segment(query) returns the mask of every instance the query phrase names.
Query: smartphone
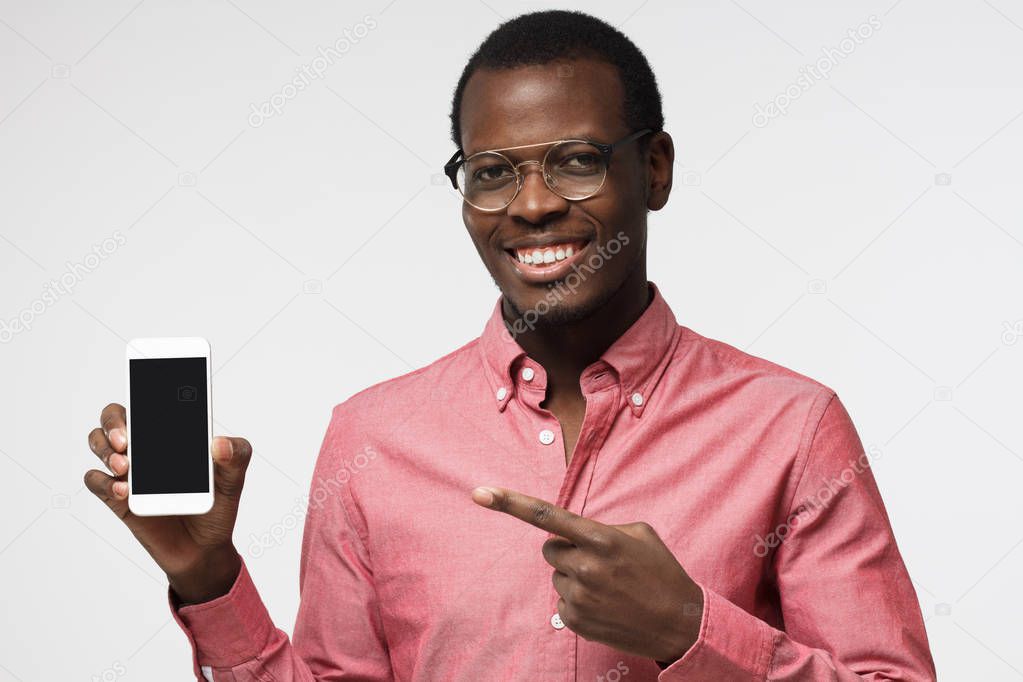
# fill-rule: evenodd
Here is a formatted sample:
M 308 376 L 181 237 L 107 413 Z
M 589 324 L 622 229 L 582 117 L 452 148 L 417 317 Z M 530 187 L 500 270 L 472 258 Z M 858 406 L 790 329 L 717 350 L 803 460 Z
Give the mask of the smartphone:
M 128 504 L 132 513 L 142 516 L 204 514 L 213 506 L 213 477 L 210 348 L 206 339 L 195 337 L 175 338 L 140 338 L 129 341 L 126 351 L 128 387 L 126 414 L 128 473 Z

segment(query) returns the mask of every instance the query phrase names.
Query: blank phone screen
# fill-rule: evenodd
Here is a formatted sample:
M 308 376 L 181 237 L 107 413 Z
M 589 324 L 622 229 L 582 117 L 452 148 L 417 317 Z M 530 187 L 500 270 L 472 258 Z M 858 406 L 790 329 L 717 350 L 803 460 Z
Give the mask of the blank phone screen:
M 203 357 L 181 358 L 129 359 L 129 415 L 131 438 L 129 448 L 134 494 L 200 493 L 209 491 L 208 459 L 209 455 L 207 395 L 207 359 Z

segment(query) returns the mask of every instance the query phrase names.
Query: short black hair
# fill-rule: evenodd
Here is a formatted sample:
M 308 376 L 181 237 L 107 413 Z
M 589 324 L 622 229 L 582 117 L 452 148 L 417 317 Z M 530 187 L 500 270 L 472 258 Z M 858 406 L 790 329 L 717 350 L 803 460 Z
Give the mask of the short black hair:
M 598 18 L 579 11 L 547 10 L 520 15 L 503 23 L 486 37 L 466 64 L 454 92 L 450 116 L 452 141 L 461 149 L 461 130 L 460 109 L 466 84 L 473 73 L 479 68 L 504 69 L 549 63 L 560 59 L 593 58 L 603 60 L 617 68 L 624 92 L 623 110 L 626 125 L 632 130 L 648 128 L 658 132 L 664 125 L 661 97 L 653 72 L 646 58 L 636 45 L 618 29 Z

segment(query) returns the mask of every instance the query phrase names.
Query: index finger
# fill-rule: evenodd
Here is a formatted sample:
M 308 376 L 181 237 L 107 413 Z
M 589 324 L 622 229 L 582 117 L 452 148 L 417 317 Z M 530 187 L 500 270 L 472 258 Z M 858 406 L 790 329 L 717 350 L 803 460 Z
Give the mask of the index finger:
M 577 545 L 593 545 L 599 542 L 598 538 L 609 531 L 610 527 L 538 498 L 504 488 L 487 486 L 476 488 L 473 492 L 473 499 L 477 504 L 506 513 L 527 523 L 565 538 Z

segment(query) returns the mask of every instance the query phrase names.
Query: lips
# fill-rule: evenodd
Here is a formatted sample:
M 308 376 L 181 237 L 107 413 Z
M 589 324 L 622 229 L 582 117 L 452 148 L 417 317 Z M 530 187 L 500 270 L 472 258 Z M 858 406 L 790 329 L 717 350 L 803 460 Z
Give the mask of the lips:
M 586 239 L 568 239 L 560 241 L 547 240 L 543 243 L 521 243 L 505 250 L 508 259 L 516 273 L 526 282 L 534 284 L 553 282 L 563 278 L 570 272 L 574 263 L 580 259 L 591 242 Z

